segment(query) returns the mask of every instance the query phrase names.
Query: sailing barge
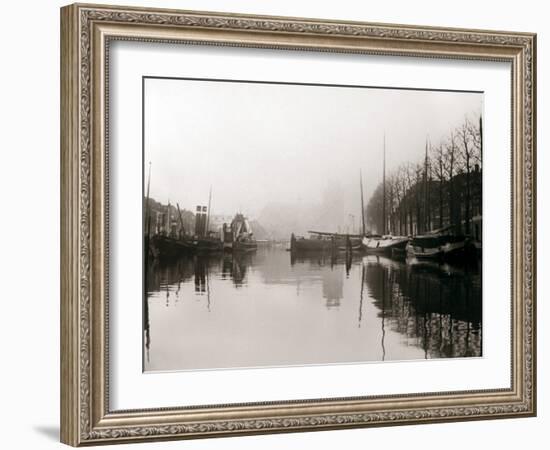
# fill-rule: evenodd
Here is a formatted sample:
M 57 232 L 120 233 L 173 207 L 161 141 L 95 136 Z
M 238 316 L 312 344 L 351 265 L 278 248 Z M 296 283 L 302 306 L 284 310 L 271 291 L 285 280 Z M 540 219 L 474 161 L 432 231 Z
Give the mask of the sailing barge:
M 365 236 L 362 241 L 362 244 L 367 254 L 379 254 L 389 256 L 400 253 L 400 251 L 404 251 L 409 241 L 409 237 L 387 235 L 385 236 Z
M 361 235 L 349 234 L 342 234 L 317 231 L 308 231 L 309 237 L 296 236 L 292 232 L 290 243 L 290 250 L 293 252 L 320 252 L 333 253 L 347 251 L 357 251 L 361 249 Z
M 349 254 L 362 251 L 362 239 L 366 236 L 365 226 L 363 188 L 361 170 L 360 172 L 361 209 L 362 227 L 362 234 L 344 234 L 320 231 L 308 231 L 309 237 L 297 236 L 293 233 L 291 234 L 290 245 L 291 252 L 296 253 L 305 253 L 318 252 L 334 254 L 341 252 L 345 252 Z
M 475 254 L 474 248 L 471 244 L 470 240 L 467 236 L 456 234 L 452 232 L 452 227 L 448 226 L 431 232 L 424 235 L 419 235 L 412 238 L 406 247 L 407 257 L 413 257 L 419 260 L 451 260 L 468 257 Z

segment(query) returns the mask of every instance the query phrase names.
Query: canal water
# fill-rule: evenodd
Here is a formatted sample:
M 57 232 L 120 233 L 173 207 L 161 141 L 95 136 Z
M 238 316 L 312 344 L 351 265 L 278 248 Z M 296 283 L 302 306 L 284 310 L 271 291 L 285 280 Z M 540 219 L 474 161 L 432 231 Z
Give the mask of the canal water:
M 350 259 L 318 255 L 294 257 L 282 247 L 259 249 L 256 253 L 244 255 L 188 256 L 175 261 L 153 264 L 148 268 L 144 309 L 144 371 L 160 371 L 328 364 L 459 357 L 480 357 L 482 352 L 481 264 L 455 266 L 434 263 L 400 262 L 385 257 L 357 255 Z

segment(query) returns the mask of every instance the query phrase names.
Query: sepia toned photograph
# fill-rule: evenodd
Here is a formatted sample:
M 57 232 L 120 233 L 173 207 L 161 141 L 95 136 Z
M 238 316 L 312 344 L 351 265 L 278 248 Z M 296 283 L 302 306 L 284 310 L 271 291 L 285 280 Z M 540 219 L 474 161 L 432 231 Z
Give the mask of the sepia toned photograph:
M 502 31 L 487 8 L 487 29 L 474 28 L 467 10 L 459 28 L 437 25 L 445 18 L 433 16 L 430 24 L 414 25 L 405 10 L 399 23 L 364 22 L 372 14 L 364 8 L 331 17 L 313 9 L 304 17 L 254 15 L 254 11 L 217 12 L 106 5 L 75 4 L 62 7 L 59 24 L 60 161 L 59 173 L 60 276 L 59 343 L 59 360 L 60 441 L 75 446 L 214 438 L 458 422 L 487 421 L 476 426 L 482 438 L 497 420 L 537 416 L 537 67 L 538 37 L 533 31 Z
M 482 240 L 482 206 L 483 92 L 205 79 L 143 77 L 143 368 L 144 372 L 365 363 L 483 357 Z

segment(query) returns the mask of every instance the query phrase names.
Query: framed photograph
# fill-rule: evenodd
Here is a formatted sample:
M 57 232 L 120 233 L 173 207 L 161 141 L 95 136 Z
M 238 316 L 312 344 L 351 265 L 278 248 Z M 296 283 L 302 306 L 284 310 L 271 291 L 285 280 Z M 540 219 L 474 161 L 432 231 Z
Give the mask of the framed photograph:
M 532 416 L 536 414 L 535 258 L 536 35 L 529 33 L 443 28 L 75 4 L 61 9 L 61 264 L 61 441 L 74 446 L 98 444 Z

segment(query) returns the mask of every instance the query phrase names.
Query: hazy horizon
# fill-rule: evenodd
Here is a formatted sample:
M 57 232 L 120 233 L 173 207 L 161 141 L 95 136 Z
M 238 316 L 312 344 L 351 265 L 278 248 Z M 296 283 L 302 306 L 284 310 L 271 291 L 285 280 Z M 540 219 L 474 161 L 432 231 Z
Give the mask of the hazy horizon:
M 181 207 L 193 211 L 198 204 L 206 205 L 212 185 L 212 214 L 231 215 L 238 211 L 257 219 L 262 217 L 274 223 L 264 225 L 294 225 L 297 229 L 334 227 L 353 221 L 358 224 L 360 212 L 359 172 L 362 171 L 366 204 L 382 177 L 382 159 L 384 135 L 386 143 L 386 166 L 388 172 L 404 162 L 420 162 L 424 154 L 427 137 L 436 144 L 467 117 L 482 115 L 482 93 L 299 85 L 147 78 L 144 83 L 144 181 L 146 186 L 149 161 L 151 165 L 150 196 L 161 203 L 179 203 Z M 324 222 L 307 225 L 308 221 L 318 220 Z

